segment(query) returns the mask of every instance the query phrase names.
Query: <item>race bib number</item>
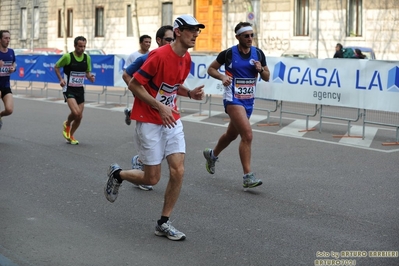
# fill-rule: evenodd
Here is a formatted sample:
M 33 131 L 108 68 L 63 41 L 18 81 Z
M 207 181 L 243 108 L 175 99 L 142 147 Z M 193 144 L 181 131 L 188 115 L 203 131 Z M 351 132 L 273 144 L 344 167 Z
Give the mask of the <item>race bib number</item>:
M 156 94 L 156 99 L 162 103 L 163 104 L 171 107 L 172 109 L 175 105 L 175 100 L 177 96 L 177 90 L 178 86 L 171 86 L 166 84 L 162 84 L 158 91 L 157 96 Z
M 10 76 L 10 67 L 12 66 L 12 62 L 4 62 L 3 68 L 2 66 L 0 69 L 0 76 Z
M 235 83 L 234 97 L 238 99 L 249 99 L 254 98 L 256 83 L 256 79 L 254 78 L 236 78 L 235 81 L 234 85 Z
M 84 85 L 85 73 L 86 72 L 77 72 L 71 71 L 70 73 L 68 86 L 73 87 L 82 87 Z

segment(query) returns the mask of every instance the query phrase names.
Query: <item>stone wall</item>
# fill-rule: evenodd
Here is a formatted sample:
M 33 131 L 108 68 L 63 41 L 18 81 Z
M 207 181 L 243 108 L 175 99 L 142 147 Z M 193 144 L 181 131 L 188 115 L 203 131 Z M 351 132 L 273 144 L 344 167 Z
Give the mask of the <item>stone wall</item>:
M 309 36 L 294 36 L 294 14 L 295 0 L 259 0 L 259 16 L 256 21 L 257 38 L 255 42 L 267 55 L 276 56 L 287 50 L 304 50 L 316 53 L 318 47 L 319 58 L 329 58 L 333 56 L 335 44 L 339 42 L 345 45 L 354 45 L 365 46 L 374 48 L 378 59 L 398 60 L 399 36 L 399 1 L 393 0 L 363 0 L 363 33 L 361 37 L 346 36 L 346 0 L 319 0 L 319 26 L 317 31 L 317 0 L 310 0 Z M 161 25 L 162 4 L 163 0 L 66 0 L 66 8 L 73 8 L 73 37 L 67 39 L 67 46 L 69 51 L 73 50 L 73 38 L 79 35 L 84 35 L 88 39 L 87 48 L 103 48 L 107 53 L 128 54 L 138 49 L 138 43 L 139 35 L 147 34 L 153 37 L 152 49 L 156 48 L 155 35 L 156 31 Z M 0 12 L 1 19 L 0 28 L 11 30 L 12 38 L 11 47 L 20 48 L 31 48 L 30 29 L 31 23 L 28 23 L 28 38 L 20 41 L 20 8 L 24 6 L 28 7 L 28 21 L 31 21 L 31 2 L 33 1 L 40 6 L 40 38 L 33 41 L 35 47 L 55 47 L 63 49 L 64 45 L 64 38 L 58 38 L 58 11 L 62 6 L 64 0 L 2 0 Z M 247 20 L 247 12 L 251 11 L 253 0 L 225 0 L 223 10 L 223 23 L 222 50 L 237 43 L 234 34 L 234 27 L 238 22 Z M 173 0 L 173 19 L 180 14 L 195 14 L 195 0 Z M 103 6 L 105 12 L 104 37 L 95 37 L 95 6 Z M 133 12 L 132 18 L 134 33 L 131 37 L 127 37 L 127 7 L 130 3 L 133 9 L 137 3 L 137 12 Z
M 33 39 L 33 47 L 47 47 L 48 32 L 47 25 L 48 15 L 47 0 L 2 0 L 0 3 L 1 6 L 0 11 L 0 18 L 1 16 L 0 25 L 1 29 L 9 30 L 11 34 L 11 40 L 10 47 L 19 48 L 25 48 L 30 49 L 32 45 L 32 4 L 39 7 L 40 11 L 40 22 L 39 29 L 40 33 L 38 39 Z M 21 8 L 27 8 L 27 39 L 21 39 L 21 18 L 20 14 L 21 12 Z

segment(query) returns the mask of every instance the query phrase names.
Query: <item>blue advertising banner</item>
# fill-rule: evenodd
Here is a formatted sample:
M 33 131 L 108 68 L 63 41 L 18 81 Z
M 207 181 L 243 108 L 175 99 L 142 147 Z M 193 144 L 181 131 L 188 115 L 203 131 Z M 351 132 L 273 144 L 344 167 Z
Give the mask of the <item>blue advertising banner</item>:
M 11 77 L 12 80 L 18 80 L 39 82 L 60 83 L 55 73 L 54 67 L 61 55 L 18 55 L 16 57 L 17 71 L 12 74 Z
M 394 112 L 399 112 L 399 61 L 365 60 L 343 59 L 303 59 L 279 57 L 267 57 L 267 64 L 270 71 L 270 79 L 268 83 L 258 79 L 255 95 L 261 98 L 313 104 L 319 104 Z M 11 75 L 11 80 L 33 81 L 53 83 L 59 83 L 53 67 L 61 55 L 18 55 L 16 59 L 17 71 Z M 96 77 L 93 86 L 125 87 L 126 85 L 122 79 L 124 55 L 92 55 L 92 72 Z M 190 73 L 184 84 L 188 88 L 192 89 L 205 84 L 205 94 L 223 94 L 224 90 L 220 80 L 211 77 L 206 71 L 216 56 L 193 55 Z M 223 66 L 219 71 L 224 74 Z M 84 84 L 92 84 L 86 80 Z
M 92 67 L 92 74 L 95 75 L 95 82 L 91 85 L 113 86 L 114 86 L 114 56 L 112 55 L 91 55 Z M 84 81 L 87 84 L 92 83 Z
M 54 66 L 61 56 L 62 55 L 18 55 L 16 57 L 17 71 L 11 74 L 11 80 L 30 81 L 37 82 L 60 83 L 55 73 Z M 92 67 L 92 74 L 95 75 L 96 79 L 93 85 L 114 86 L 114 55 L 91 55 Z M 92 84 L 89 82 L 85 79 L 85 84 Z M 61 74 L 63 74 L 63 70 L 61 67 Z

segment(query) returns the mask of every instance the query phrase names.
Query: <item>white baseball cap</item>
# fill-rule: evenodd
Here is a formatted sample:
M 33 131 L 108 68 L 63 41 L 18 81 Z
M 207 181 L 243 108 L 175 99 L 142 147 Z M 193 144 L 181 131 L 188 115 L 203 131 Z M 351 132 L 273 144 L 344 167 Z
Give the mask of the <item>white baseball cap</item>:
M 173 30 L 174 30 L 177 28 L 187 26 L 198 27 L 202 29 L 206 28 L 204 24 L 200 24 L 193 16 L 189 15 L 181 15 L 174 21 Z

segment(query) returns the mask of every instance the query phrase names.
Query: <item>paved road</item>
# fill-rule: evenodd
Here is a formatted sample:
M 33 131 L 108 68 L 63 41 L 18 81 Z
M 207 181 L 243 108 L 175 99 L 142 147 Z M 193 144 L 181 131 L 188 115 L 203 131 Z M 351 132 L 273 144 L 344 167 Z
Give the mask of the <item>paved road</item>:
M 172 218 L 174 225 L 187 234 L 187 240 L 176 242 L 154 236 L 154 225 L 160 214 L 167 177 L 167 167 L 163 164 L 163 178 L 152 192 L 144 192 L 124 183 L 117 201 L 112 204 L 105 200 L 103 189 L 109 164 L 117 162 L 124 168 L 129 168 L 131 155 L 135 153 L 132 140 L 133 126 L 127 127 L 123 121 L 122 107 L 106 106 L 85 109 L 83 122 L 75 137 L 81 142 L 78 146 L 66 145 L 61 134 L 62 123 L 68 111 L 67 106 L 58 102 L 16 98 L 14 115 L 4 118 L 3 128 L 0 132 L 0 160 L 1 174 L 0 197 L 0 266 L 139 265 L 185 265 L 312 265 L 333 260 L 336 252 L 347 257 L 337 258 L 359 265 L 399 265 L 398 253 L 399 245 L 398 153 L 362 147 L 343 145 L 324 140 L 326 134 L 313 139 L 277 133 L 279 129 L 255 130 L 254 135 L 252 164 L 254 171 L 265 181 L 263 186 L 245 192 L 242 188 L 241 171 L 237 152 L 238 141 L 234 142 L 221 156 L 214 175 L 209 175 L 205 169 L 202 151 L 205 147 L 213 147 L 218 137 L 224 132 L 226 122 L 222 114 L 204 120 L 190 111 L 183 112 L 187 147 L 185 179 L 181 195 Z M 389 255 L 395 258 L 377 258 L 370 255 Z M 392 253 L 368 253 L 370 251 L 395 251 Z M 339 253 L 344 251 L 365 251 L 366 253 Z

